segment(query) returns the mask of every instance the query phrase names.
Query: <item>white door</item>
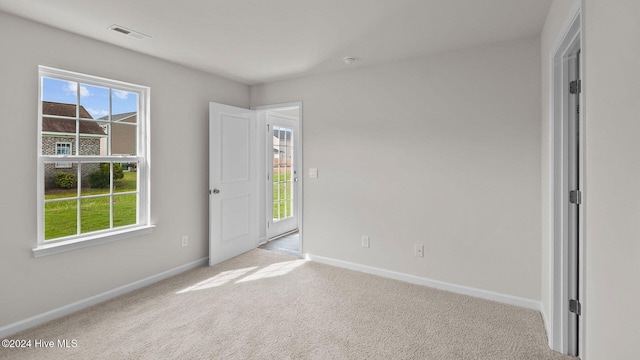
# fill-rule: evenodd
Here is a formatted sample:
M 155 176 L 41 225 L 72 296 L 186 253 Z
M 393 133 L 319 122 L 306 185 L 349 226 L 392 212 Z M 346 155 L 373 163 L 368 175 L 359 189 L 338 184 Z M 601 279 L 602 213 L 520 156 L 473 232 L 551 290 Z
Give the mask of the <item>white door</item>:
M 299 167 L 300 150 L 299 141 L 299 117 L 273 112 L 268 112 L 266 117 L 268 132 L 267 136 L 268 156 L 267 197 L 267 213 L 268 219 L 267 238 L 271 239 L 298 229 L 299 210 L 298 205 L 300 172 Z
M 256 152 L 256 115 L 254 111 L 210 102 L 210 148 L 209 201 L 210 231 L 209 264 L 213 265 L 243 253 L 257 247 L 257 211 Z

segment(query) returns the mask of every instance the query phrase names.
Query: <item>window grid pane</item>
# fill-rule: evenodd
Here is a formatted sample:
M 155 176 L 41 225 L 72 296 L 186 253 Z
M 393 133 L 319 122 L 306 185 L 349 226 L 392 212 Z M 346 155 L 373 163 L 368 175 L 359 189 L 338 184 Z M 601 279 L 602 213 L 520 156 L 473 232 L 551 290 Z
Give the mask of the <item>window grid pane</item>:
M 104 196 L 106 197 L 84 198 L 80 199 L 81 208 L 80 209 L 81 229 L 81 233 L 85 233 L 108 229 L 111 229 L 111 196 Z
M 60 201 L 45 203 L 45 230 L 44 234 L 46 240 L 75 235 L 77 234 L 77 200 L 67 200 L 65 201 Z
M 124 226 L 133 225 L 137 223 L 136 211 L 135 210 L 137 206 L 137 194 L 126 194 L 122 195 L 118 195 L 113 197 L 113 227 L 115 228 Z

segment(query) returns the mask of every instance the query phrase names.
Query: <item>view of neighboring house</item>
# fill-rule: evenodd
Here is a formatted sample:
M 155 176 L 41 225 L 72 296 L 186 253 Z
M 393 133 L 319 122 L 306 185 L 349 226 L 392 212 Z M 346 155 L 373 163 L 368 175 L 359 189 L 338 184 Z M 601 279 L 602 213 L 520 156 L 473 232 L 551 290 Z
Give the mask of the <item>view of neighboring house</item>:
M 274 132 L 272 143 L 273 143 L 273 164 L 274 168 L 278 166 L 291 166 L 292 146 L 292 134 L 290 129 L 275 127 Z
M 136 135 L 137 131 L 136 126 L 131 126 L 137 124 L 138 112 L 128 112 L 126 113 L 111 115 L 111 154 L 118 155 L 136 155 L 137 141 Z M 108 121 L 110 117 L 106 116 L 98 119 Z M 106 152 L 106 142 L 104 142 L 102 151 Z
M 71 104 L 43 101 L 42 106 L 43 115 L 42 134 L 42 155 L 56 155 L 75 154 L 77 150 L 79 155 L 88 155 L 103 156 L 109 154 L 108 143 L 108 134 L 111 133 L 111 154 L 120 155 L 135 155 L 137 146 L 136 130 L 137 118 L 137 112 L 131 112 L 111 115 L 112 124 L 108 123 L 109 117 L 103 117 L 95 120 L 82 105 L 79 109 L 79 144 L 76 144 L 76 104 Z M 70 162 L 58 162 L 45 165 L 45 185 L 48 190 L 54 185 L 55 173 L 62 172 L 77 174 L 77 165 Z M 82 167 L 82 181 L 86 180 L 89 174 L 99 169 L 99 163 L 84 163 Z M 135 166 L 131 166 L 130 170 L 135 170 Z
M 77 152 L 81 155 L 104 155 L 102 143 L 106 143 L 106 131 L 92 117 L 82 105 L 79 109 L 79 119 L 78 144 L 76 140 L 76 104 L 71 104 L 43 101 L 42 106 L 43 117 L 42 122 L 42 155 L 56 155 L 73 154 Z M 45 187 L 49 188 L 53 186 L 56 172 L 64 172 L 77 174 L 77 165 L 70 162 L 58 162 L 45 165 Z M 82 181 L 92 172 L 99 169 L 99 163 L 82 165 Z M 47 117 L 49 115 L 56 117 Z

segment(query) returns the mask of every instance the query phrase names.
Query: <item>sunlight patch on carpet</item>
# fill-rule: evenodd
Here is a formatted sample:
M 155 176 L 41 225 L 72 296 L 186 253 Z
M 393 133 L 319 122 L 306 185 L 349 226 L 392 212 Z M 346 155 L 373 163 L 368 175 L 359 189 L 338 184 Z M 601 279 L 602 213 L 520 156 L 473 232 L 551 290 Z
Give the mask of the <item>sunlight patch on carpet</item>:
M 258 268 L 254 266 L 255 267 L 251 267 L 227 271 L 222 272 L 210 278 L 200 282 L 194 285 L 177 292 L 176 294 L 181 294 L 193 291 L 203 290 L 220 286 L 225 284 L 233 280 L 243 276 L 249 272 Z
M 296 268 L 304 264 L 305 260 L 297 260 L 284 262 L 272 264 L 235 282 L 239 283 L 257 280 L 267 278 L 281 276 L 286 274 L 290 272 Z

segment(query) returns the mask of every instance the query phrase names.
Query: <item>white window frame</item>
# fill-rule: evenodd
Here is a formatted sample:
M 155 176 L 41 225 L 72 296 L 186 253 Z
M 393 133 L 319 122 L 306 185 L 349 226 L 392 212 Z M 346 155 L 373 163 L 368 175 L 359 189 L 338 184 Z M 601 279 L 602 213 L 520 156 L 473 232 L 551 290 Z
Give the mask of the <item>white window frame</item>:
M 32 250 L 35 257 L 44 256 L 96 245 L 117 240 L 150 233 L 155 225 L 151 225 L 150 210 L 150 196 L 149 109 L 150 91 L 149 87 L 62 70 L 39 65 L 38 126 L 37 197 L 38 201 L 37 216 L 37 246 Z M 138 143 L 137 155 L 87 156 L 77 155 L 42 155 L 42 85 L 44 77 L 104 87 L 115 88 L 137 94 L 138 98 Z M 65 237 L 44 241 L 45 163 L 57 162 L 62 158 L 74 162 L 137 162 L 138 183 L 137 192 L 137 224 Z
M 73 143 L 71 142 L 56 142 L 55 145 L 56 149 L 55 150 L 56 155 L 69 155 L 73 154 Z M 55 168 L 72 168 L 72 163 L 68 162 L 57 162 L 59 163 L 55 163 Z M 61 144 L 62 145 L 68 146 L 69 152 L 64 154 L 62 154 L 58 153 L 58 148 Z

